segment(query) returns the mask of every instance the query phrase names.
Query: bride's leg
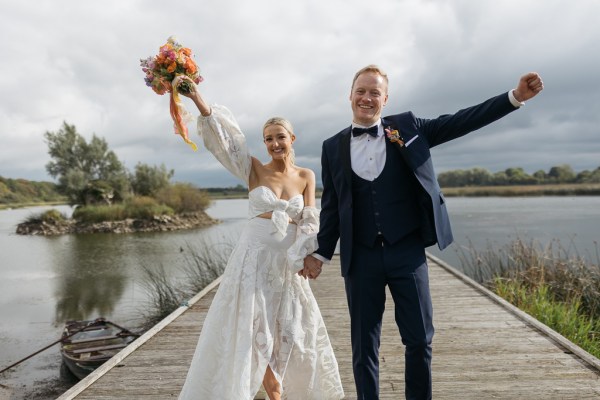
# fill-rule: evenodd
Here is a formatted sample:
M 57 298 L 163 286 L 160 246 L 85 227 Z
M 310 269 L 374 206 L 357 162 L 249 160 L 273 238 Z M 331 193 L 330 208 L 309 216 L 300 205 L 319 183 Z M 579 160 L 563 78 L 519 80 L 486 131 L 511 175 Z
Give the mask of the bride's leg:
M 270 367 L 271 366 L 267 366 L 266 372 L 263 381 L 263 385 L 268 396 L 270 400 L 281 400 L 281 388 Z

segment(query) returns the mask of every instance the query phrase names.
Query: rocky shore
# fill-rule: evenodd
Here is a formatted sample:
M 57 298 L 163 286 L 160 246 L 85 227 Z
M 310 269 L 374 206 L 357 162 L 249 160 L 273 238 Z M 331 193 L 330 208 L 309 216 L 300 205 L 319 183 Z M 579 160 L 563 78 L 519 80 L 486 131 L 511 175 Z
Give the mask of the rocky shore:
M 48 236 L 68 234 L 107 233 L 161 232 L 207 227 L 221 222 L 211 217 L 203 211 L 173 215 L 164 215 L 156 216 L 151 219 L 129 219 L 118 221 L 109 221 L 97 223 L 83 223 L 73 220 L 68 220 L 52 222 L 41 221 L 39 222 L 26 222 L 22 223 L 17 226 L 16 233 L 22 235 L 33 235 Z

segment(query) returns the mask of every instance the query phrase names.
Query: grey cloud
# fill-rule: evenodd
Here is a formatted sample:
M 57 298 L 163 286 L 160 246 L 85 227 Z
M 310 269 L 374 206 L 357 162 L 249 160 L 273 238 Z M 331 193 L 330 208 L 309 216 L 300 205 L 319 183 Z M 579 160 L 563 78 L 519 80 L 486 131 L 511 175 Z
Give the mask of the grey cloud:
M 594 50 L 600 31 L 596 20 L 600 5 L 591 0 L 582 0 L 567 7 L 560 1 L 416 1 L 383 0 L 375 6 L 353 1 L 330 1 L 279 2 L 266 0 L 243 2 L 226 0 L 208 5 L 190 1 L 177 2 L 177 9 L 163 1 L 83 3 L 71 0 L 36 3 L 35 8 L 16 2 L 3 2 L 0 29 L 3 39 L 0 50 L 9 60 L 0 66 L 0 176 L 48 181 L 44 166 L 49 161 L 42 133 L 59 129 L 63 120 L 75 125 L 81 134 L 102 136 L 130 169 L 137 163 L 163 164 L 176 170 L 175 179 L 207 186 L 239 184 L 202 148 L 195 154 L 172 132 L 167 96 L 159 97 L 144 85 L 138 59 L 154 54 L 172 33 L 193 50 L 206 81 L 200 87 L 210 102 L 228 105 L 247 134 L 251 151 L 263 160 L 266 154 L 261 139 L 262 122 L 276 114 L 291 120 L 299 136 L 295 146 L 298 162 L 319 171 L 321 141 L 350 124 L 351 114 L 348 96 L 351 79 L 357 69 L 372 62 L 381 65 L 390 75 L 390 101 L 385 111 L 391 113 L 410 110 L 425 118 L 452 112 L 513 88 L 521 74 L 535 69 L 543 75 L 547 89 L 518 112 L 475 134 L 433 150 L 437 171 L 478 166 L 495 171 L 518 165 L 531 172 L 567 162 L 577 170 L 596 168 L 600 163 L 598 138 L 600 95 L 600 55 Z M 196 142 L 194 123 L 189 125 L 190 135 Z

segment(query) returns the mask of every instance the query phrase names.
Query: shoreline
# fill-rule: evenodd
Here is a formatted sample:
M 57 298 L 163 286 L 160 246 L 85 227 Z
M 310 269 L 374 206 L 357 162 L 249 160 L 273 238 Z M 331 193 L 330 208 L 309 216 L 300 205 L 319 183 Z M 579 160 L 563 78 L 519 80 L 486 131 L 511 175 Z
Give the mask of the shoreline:
M 107 221 L 96 223 L 83 223 L 70 219 L 65 221 L 49 222 L 44 221 L 38 222 L 22 222 L 17 225 L 16 234 L 21 235 L 54 236 L 68 234 L 118 233 L 161 232 L 183 230 L 207 227 L 220 223 L 220 221 L 211 217 L 204 211 L 197 212 L 172 215 L 161 215 L 155 216 L 151 219 L 128 219 L 116 221 Z

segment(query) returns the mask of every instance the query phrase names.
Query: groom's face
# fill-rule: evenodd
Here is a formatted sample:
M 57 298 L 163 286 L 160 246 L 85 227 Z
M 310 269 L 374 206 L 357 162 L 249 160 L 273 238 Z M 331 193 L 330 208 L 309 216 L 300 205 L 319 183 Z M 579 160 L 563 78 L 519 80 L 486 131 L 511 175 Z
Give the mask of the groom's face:
M 350 96 L 351 105 L 353 112 L 353 122 L 365 126 L 370 126 L 376 123 L 381 117 L 382 110 L 386 103 L 388 98 L 387 91 L 387 84 L 382 76 L 375 72 L 367 71 L 358 76 L 352 88 Z

